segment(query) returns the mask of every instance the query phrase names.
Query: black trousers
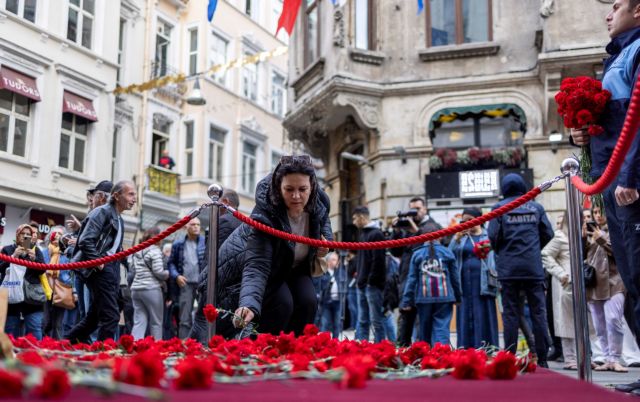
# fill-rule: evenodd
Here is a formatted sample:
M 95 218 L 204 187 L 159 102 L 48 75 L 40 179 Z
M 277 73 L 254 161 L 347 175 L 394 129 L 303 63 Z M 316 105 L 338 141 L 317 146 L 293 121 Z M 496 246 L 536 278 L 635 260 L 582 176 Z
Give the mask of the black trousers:
M 409 347 L 412 342 L 412 338 L 413 330 L 415 325 L 417 314 L 417 308 L 412 309 L 407 311 L 403 310 L 400 310 L 398 319 L 397 340 L 398 345 L 402 347 Z
M 282 284 L 274 291 L 266 295 L 263 304 L 261 317 L 259 321 L 258 332 L 265 332 L 277 335 L 282 331 L 288 332 L 292 331 L 297 335 L 301 335 L 305 326 L 314 323 L 316 312 L 318 307 L 315 290 L 310 276 L 306 275 L 292 276 L 288 281 Z
M 89 309 L 86 315 L 70 332 L 68 336 L 69 340 L 73 343 L 81 342 L 86 343 L 90 343 L 89 337 L 93 331 L 98 330 L 97 340 L 103 341 L 109 338 L 115 339 L 117 332 L 120 315 L 118 301 L 120 289 L 119 283 L 120 277 L 119 262 L 108 263 L 103 270 L 94 272 L 86 281 L 87 286 L 91 294 Z
M 518 333 L 521 313 L 520 308 L 520 291 L 524 292 L 528 303 L 533 326 L 533 333 L 535 341 L 535 351 L 539 360 L 545 362 L 548 348 L 547 340 L 548 336 L 544 281 L 518 280 L 510 280 L 506 281 L 502 281 L 503 313 L 504 331 L 505 349 L 515 354 L 517 349 Z

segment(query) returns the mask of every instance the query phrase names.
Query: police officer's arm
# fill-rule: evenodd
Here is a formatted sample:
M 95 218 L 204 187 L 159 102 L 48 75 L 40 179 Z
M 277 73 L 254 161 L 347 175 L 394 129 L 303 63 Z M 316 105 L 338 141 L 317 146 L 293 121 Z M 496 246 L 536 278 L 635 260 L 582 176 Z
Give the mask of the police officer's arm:
M 549 221 L 543 207 L 539 206 L 540 213 L 539 228 L 540 240 L 541 248 L 545 247 L 551 240 L 554 236 L 554 232 L 553 227 Z
M 618 175 L 618 188 L 622 187 L 628 189 L 636 189 L 640 188 L 640 135 L 636 135 L 626 156 L 623 164 Z M 635 56 L 632 69 L 634 78 L 631 90 L 632 92 L 635 87 L 640 71 L 640 51 Z M 631 98 L 631 92 L 628 97 Z
M 492 248 L 497 252 L 499 249 L 499 244 L 501 240 L 502 217 L 498 217 L 490 221 L 487 232 Z

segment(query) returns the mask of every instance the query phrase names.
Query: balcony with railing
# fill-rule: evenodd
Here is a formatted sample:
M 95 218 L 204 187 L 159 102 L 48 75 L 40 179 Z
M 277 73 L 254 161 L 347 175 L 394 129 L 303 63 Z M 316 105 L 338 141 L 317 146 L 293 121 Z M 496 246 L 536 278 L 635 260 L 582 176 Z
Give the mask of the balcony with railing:
M 150 75 L 150 79 L 157 79 L 166 76 L 176 76 L 181 72 L 170 65 L 164 60 L 154 60 L 151 62 Z M 169 83 L 169 84 L 159 87 L 154 91 L 157 95 L 168 97 L 177 102 L 187 92 L 187 86 L 183 83 Z

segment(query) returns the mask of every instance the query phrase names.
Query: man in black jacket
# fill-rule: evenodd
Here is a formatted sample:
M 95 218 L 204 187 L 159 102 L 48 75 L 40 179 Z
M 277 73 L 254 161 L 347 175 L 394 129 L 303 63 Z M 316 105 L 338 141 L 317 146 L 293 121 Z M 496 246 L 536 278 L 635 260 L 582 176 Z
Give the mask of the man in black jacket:
M 124 233 L 124 226 L 121 216 L 123 211 L 132 209 L 136 202 L 137 195 L 134 182 L 126 181 L 117 182 L 111 192 L 109 203 L 94 209 L 83 222 L 74 252 L 73 261 L 88 261 L 114 254 L 121 250 Z M 98 340 L 103 340 L 115 337 L 120 316 L 118 302 L 120 278 L 120 261 L 114 262 L 96 267 L 87 275 L 86 282 L 91 294 L 91 302 L 86 316 L 70 331 L 68 338 L 73 342 L 89 342 L 89 335 L 98 328 Z
M 383 324 L 384 317 L 383 292 L 386 280 L 386 257 L 384 248 L 377 250 L 358 250 L 356 257 L 356 261 L 358 305 L 358 324 L 356 339 L 363 340 L 369 340 L 369 327 L 373 326 L 375 343 L 386 339 Z M 371 221 L 368 207 L 360 206 L 355 208 L 352 217 L 353 223 L 360 231 L 359 242 L 371 242 L 385 240 L 384 235 L 376 223 Z

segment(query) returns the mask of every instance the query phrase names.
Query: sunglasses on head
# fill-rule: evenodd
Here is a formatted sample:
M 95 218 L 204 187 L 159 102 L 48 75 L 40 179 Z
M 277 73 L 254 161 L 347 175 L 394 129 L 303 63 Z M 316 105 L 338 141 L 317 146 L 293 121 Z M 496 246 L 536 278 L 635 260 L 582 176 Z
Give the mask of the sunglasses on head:
M 286 155 L 281 157 L 280 162 L 282 164 L 288 164 L 296 162 L 301 162 L 311 164 L 312 162 L 310 156 L 305 154 L 306 155 Z

